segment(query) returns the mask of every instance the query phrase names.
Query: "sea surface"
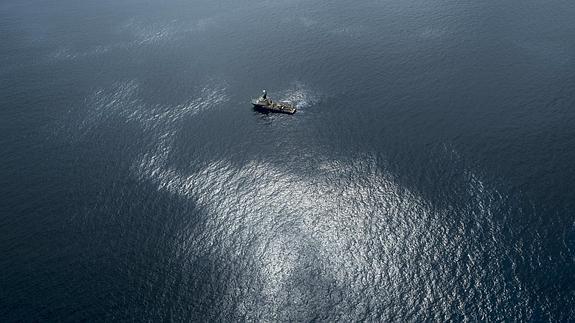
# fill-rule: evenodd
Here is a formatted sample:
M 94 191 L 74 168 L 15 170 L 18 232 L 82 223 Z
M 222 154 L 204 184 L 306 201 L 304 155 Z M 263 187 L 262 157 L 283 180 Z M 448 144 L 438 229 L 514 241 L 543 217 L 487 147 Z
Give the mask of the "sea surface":
M 575 321 L 575 0 L 367 0 L 363 1 L 243 0 L 87 0 L 2 0 L 0 10 L 0 321 L 328 321 Z M 264 88 L 273 99 L 294 101 L 299 111 L 294 115 L 261 114 L 249 104 Z

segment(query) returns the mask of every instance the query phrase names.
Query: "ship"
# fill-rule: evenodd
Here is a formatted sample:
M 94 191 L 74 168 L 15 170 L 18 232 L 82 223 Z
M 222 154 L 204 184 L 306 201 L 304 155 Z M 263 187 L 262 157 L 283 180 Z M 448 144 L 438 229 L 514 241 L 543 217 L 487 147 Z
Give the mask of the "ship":
M 267 99 L 267 94 L 266 90 L 263 90 L 263 94 L 259 97 L 251 101 L 255 109 L 264 112 L 273 112 L 278 113 L 293 114 L 297 111 L 296 107 L 292 104 L 288 102 L 275 102 L 268 98 Z

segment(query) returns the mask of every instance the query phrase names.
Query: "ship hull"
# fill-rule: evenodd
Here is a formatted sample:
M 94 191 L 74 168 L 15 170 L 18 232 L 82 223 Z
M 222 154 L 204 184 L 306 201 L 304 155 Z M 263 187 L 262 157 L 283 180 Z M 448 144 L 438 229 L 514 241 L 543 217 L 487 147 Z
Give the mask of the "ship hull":
M 262 112 L 280 113 L 287 114 L 293 114 L 297 111 L 296 108 L 289 106 L 278 106 L 274 107 L 267 105 L 252 103 L 255 109 Z

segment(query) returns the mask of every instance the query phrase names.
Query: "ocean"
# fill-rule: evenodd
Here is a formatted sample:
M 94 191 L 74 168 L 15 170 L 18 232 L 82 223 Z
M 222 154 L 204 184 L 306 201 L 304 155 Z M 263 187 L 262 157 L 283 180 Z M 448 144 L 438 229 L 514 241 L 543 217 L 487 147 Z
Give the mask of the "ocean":
M 575 2 L 568 0 L 458 0 L 275 1 L 125 0 L 81 1 L 3 0 L 0 9 L 0 321 L 40 321 L 575 321 Z M 250 101 L 265 88 L 272 99 L 292 101 L 299 109 L 295 115 L 265 114 L 253 110 Z

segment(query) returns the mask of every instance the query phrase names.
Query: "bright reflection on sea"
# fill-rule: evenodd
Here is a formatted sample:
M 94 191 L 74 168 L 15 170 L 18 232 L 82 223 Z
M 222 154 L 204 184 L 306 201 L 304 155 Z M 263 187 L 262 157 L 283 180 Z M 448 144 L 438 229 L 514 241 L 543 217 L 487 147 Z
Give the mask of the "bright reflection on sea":
M 481 279 L 488 271 L 495 281 L 502 279 L 497 263 L 482 268 L 465 250 L 469 248 L 484 248 L 498 253 L 498 232 L 486 227 L 479 227 L 479 223 L 488 224 L 491 220 L 491 208 L 498 197 L 486 192 L 480 180 L 469 174 L 469 194 L 475 201 L 468 211 L 477 212 L 476 227 L 469 229 L 462 223 L 442 224 L 452 211 L 437 209 L 421 198 L 395 182 L 394 178 L 377 167 L 373 158 L 365 154 L 349 161 L 326 160 L 316 166 L 314 175 L 299 175 L 265 161 L 253 161 L 239 168 L 224 160 L 216 162 L 191 175 L 165 165 L 161 157 L 146 156 L 137 168 L 139 178 L 154 183 L 158 189 L 192 200 L 205 211 L 205 225 L 201 236 L 183 229 L 178 253 L 193 254 L 202 249 L 206 256 L 216 257 L 228 266 L 239 267 L 236 276 L 229 280 L 227 290 L 230 298 L 239 300 L 234 315 L 252 320 L 303 319 L 326 313 L 337 313 L 342 320 L 360 317 L 375 319 L 394 313 L 394 307 L 406 305 L 433 310 L 439 319 L 452 306 L 459 306 L 466 296 L 465 288 L 486 283 Z M 477 236 L 476 229 L 482 235 L 492 235 L 487 246 L 472 245 Z M 438 286 L 451 290 L 452 299 L 437 293 Z M 498 286 L 503 295 L 510 292 L 503 286 Z M 169 148 L 163 147 L 160 151 L 169 154 Z M 441 308 L 435 308 L 437 302 L 444 303 Z
M 75 126 L 80 135 L 90 135 L 104 121 L 113 119 L 141 129 L 145 139 L 138 158 L 132 162 L 131 172 L 141 183 L 193 204 L 201 213 L 179 228 L 172 251 L 174 263 L 179 263 L 180 274 L 198 273 L 198 265 L 208 262 L 210 290 L 219 290 L 220 310 L 214 317 L 265 321 L 322 319 L 327 320 L 392 320 L 406 313 L 413 319 L 435 318 L 440 319 L 450 318 L 456 309 L 465 307 L 462 316 L 471 320 L 486 317 L 493 308 L 505 311 L 506 298 L 517 297 L 527 303 L 530 297 L 522 292 L 520 281 L 515 287 L 504 284 L 503 264 L 509 251 L 502 247 L 503 234 L 495 224 L 494 213 L 503 216 L 510 210 L 502 207 L 507 197 L 484 184 L 478 175 L 464 169 L 466 203 L 453 202 L 439 207 L 402 184 L 377 160 L 383 157 L 368 153 L 352 155 L 344 158 L 307 150 L 300 158 L 279 163 L 259 157 L 240 163 L 224 159 L 214 160 L 192 170 L 173 163 L 177 134 L 184 129 L 184 121 L 223 105 L 227 101 L 226 88 L 216 82 L 206 83 L 191 100 L 178 105 L 148 105 L 142 100 L 138 82 L 133 80 L 117 84 L 114 88 L 95 91 L 86 102 L 88 108 Z M 309 92 L 299 84 L 295 91 L 285 90 L 284 96 L 307 97 Z M 442 154 L 448 159 L 460 158 L 447 144 Z

